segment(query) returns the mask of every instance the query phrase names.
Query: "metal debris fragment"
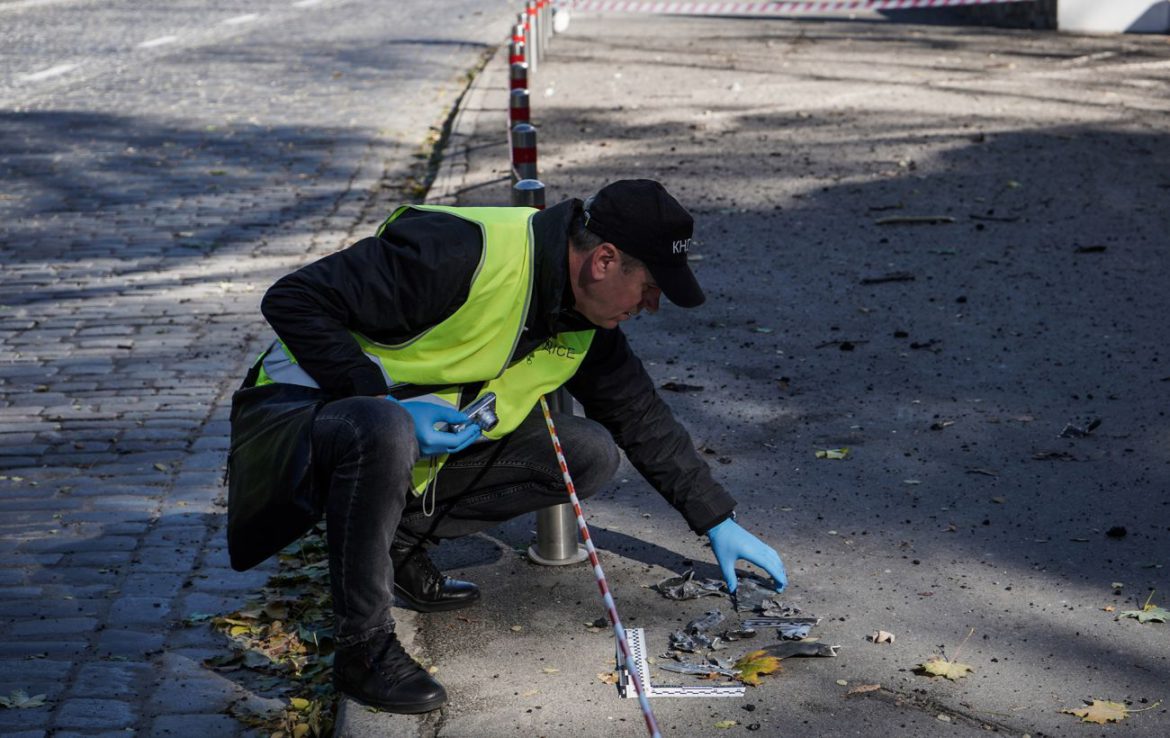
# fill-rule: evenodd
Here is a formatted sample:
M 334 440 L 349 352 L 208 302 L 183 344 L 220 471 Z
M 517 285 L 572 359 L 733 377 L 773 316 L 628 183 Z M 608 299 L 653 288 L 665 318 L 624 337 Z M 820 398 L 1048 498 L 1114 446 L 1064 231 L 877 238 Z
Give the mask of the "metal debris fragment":
M 738 673 L 737 671 L 712 664 L 701 664 L 690 662 L 683 662 L 662 662 L 657 665 L 659 669 L 666 671 L 677 673 L 695 675 L 706 675 L 715 673 L 734 678 Z
M 708 579 L 695 580 L 693 570 L 687 570 L 682 576 L 666 578 L 652 587 L 668 599 L 677 600 L 688 600 L 706 596 L 720 596 L 726 593 L 722 580 Z
M 825 643 L 804 641 L 785 641 L 780 643 L 767 646 L 762 649 L 770 655 L 781 658 L 798 657 L 836 657 L 839 646 L 831 646 Z
M 1088 436 L 1097 428 L 1102 424 L 1101 419 L 1097 418 L 1089 421 L 1084 428 L 1068 423 L 1059 434 L 1059 438 L 1083 438 Z

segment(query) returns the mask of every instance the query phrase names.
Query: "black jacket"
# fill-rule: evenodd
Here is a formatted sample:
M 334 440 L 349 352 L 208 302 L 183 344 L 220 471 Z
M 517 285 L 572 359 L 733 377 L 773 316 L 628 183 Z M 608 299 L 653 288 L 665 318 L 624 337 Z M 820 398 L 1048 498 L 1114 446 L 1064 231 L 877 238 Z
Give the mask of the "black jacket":
M 330 397 L 386 394 L 388 389 L 381 371 L 361 350 L 348 331 L 354 330 L 379 343 L 398 344 L 445 320 L 465 301 L 483 246 L 479 228 L 451 215 L 411 210 L 396 220 L 377 238 L 367 238 L 283 277 L 268 290 L 261 303 L 263 314 L 300 363 Z M 591 418 L 608 429 L 637 470 L 682 514 L 692 529 L 701 534 L 731 515 L 736 502 L 713 478 L 684 427 L 675 419 L 620 329 L 598 329 L 578 373 L 565 385 Z M 514 357 L 518 361 L 558 332 L 595 328 L 573 309 L 567 271 L 568 234 L 572 217 L 582 208 L 579 200 L 568 200 L 534 216 L 535 268 L 534 289 L 528 319 Z

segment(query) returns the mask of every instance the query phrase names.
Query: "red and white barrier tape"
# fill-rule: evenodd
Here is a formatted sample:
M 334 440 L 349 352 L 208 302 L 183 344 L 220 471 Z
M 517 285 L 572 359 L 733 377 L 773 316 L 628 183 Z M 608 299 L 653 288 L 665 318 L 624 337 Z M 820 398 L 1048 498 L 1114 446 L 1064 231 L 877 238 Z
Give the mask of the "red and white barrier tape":
M 627 637 L 617 612 L 614 600 L 610 592 L 587 526 L 583 514 L 546 399 L 542 395 L 540 402 L 542 410 L 575 514 L 581 537 L 585 544 L 589 559 L 621 652 L 627 664 L 633 663 Z M 661 735 L 647 697 L 647 693 L 635 668 L 629 671 L 643 714 L 647 728 L 653 738 L 660 738 Z
M 648 13 L 698 15 L 785 15 L 803 13 L 816 13 L 871 10 L 893 10 L 984 5 L 1025 2 L 1035 2 L 1035 0 L 820 0 L 773 2 L 675 2 L 640 0 L 562 0 L 561 4 L 566 5 L 576 11 Z

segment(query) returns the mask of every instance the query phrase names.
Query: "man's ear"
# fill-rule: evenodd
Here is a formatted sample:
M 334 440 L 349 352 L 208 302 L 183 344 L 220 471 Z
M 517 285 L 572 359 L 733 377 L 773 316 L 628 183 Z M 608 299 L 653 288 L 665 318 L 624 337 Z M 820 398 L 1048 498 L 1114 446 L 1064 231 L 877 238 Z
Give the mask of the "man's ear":
M 620 267 L 620 262 L 617 248 L 612 243 L 604 242 L 592 251 L 590 263 L 592 275 L 594 279 L 599 280 L 612 270 Z

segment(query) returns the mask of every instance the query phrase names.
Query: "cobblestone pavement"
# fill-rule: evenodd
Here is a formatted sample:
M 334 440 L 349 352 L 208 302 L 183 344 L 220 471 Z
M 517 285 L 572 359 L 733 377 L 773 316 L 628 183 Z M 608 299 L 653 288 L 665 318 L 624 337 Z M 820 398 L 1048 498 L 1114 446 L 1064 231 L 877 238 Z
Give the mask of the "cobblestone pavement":
M 236 609 L 271 573 L 265 567 L 243 574 L 230 571 L 222 533 L 229 394 L 267 334 L 256 303 L 274 277 L 369 230 L 404 193 L 402 183 L 419 172 L 426 143 L 487 47 L 506 31 L 507 2 L 446 3 L 448 17 L 438 24 L 428 4 L 328 0 L 247 8 L 226 2 L 147 12 L 128 2 L 20 4 L 1 10 L 4 57 L 26 59 L 0 79 L 0 329 L 5 351 L 0 364 L 0 694 L 47 695 L 41 708 L 0 710 L 0 733 L 7 736 L 142 735 L 234 736 L 241 728 L 223 712 L 233 703 L 263 701 L 230 679 L 202 668 L 202 658 L 222 652 L 222 642 L 207 629 L 182 627 L 184 617 Z M 26 56 L 44 48 L 67 51 L 70 69 L 41 84 Z M 177 33 L 177 39 L 147 53 L 135 44 Z

